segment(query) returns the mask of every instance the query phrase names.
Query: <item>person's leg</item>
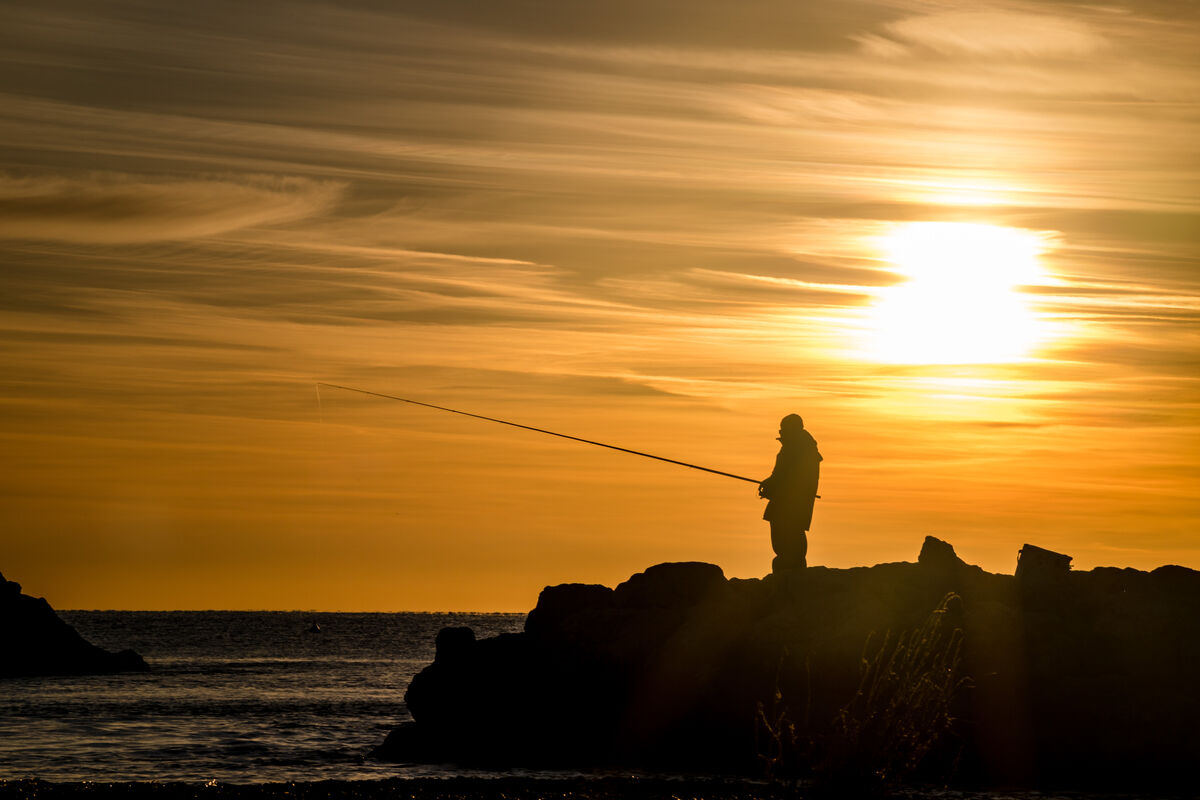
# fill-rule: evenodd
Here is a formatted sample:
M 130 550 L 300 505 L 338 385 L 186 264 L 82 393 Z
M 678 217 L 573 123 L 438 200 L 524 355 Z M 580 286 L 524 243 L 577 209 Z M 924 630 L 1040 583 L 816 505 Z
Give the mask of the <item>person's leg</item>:
M 782 569 L 797 569 L 806 567 L 807 540 L 806 533 L 802 530 L 798 530 L 796 525 L 786 520 L 770 520 L 772 548 L 777 557 L 773 560 L 773 572 Z
M 783 557 L 788 551 L 785 527 L 781 520 L 769 520 L 770 529 L 771 543 L 773 551 L 777 557 Z

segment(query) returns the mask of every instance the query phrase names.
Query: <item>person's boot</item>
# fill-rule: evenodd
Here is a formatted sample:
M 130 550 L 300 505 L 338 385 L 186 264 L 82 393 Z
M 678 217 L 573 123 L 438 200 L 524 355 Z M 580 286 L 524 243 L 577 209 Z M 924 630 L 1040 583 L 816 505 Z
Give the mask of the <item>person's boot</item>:
M 783 573 L 789 573 L 806 568 L 806 562 L 804 557 L 793 554 L 776 555 L 772 562 L 772 573 L 777 575 Z

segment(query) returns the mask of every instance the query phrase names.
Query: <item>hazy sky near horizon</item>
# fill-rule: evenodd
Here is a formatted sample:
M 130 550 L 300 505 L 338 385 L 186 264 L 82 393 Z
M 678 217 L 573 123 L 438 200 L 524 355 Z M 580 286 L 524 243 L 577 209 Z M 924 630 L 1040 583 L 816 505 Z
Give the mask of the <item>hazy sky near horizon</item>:
M 949 540 L 967 561 L 1008 573 L 1026 541 L 1073 555 L 1076 567 L 1200 565 L 1200 16 L 1195 3 L 936 2 L 932 0 L 730 3 L 705 0 L 190 3 L 53 0 L 0 5 L 0 444 L 3 448 L 0 571 L 61 608 L 302 608 L 340 610 L 528 610 L 544 584 L 618 581 L 661 560 L 710 560 L 738 578 L 765 575 L 772 556 L 754 485 L 316 385 L 319 379 L 461 408 L 761 478 L 771 470 L 779 417 L 801 412 L 825 456 L 809 562 L 841 567 L 914 559 L 926 534 Z

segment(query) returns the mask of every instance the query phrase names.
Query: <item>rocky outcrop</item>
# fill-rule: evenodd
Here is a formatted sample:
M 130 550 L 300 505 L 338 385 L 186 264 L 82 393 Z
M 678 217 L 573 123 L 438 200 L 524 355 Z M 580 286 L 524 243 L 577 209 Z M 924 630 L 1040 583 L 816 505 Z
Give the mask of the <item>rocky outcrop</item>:
M 0 634 L 4 645 L 0 650 L 0 677 L 24 676 L 98 674 L 132 671 L 146 671 L 150 668 L 141 657 L 131 649 L 113 653 L 89 643 L 71 626 L 59 618 L 46 600 L 22 594 L 19 583 L 5 580 L 0 574 Z
M 1180 567 L 1069 571 L 1069 557 L 1034 547 L 1023 549 L 1019 575 L 992 574 L 961 561 L 949 544 L 927 537 L 917 561 L 850 569 L 815 567 L 756 580 L 728 580 L 713 564 L 659 564 L 613 588 L 575 584 L 547 587 L 520 633 L 478 640 L 467 629 L 442 631 L 435 661 L 414 678 L 404 698 L 415 721 L 393 732 L 374 754 L 379 758 L 502 764 L 604 766 L 756 771 L 774 748 L 792 749 L 775 760 L 801 772 L 819 770 L 851 730 L 859 748 L 879 716 L 877 690 L 862 682 L 864 665 L 905 675 L 911 686 L 958 686 L 950 701 L 948 730 L 918 720 L 941 718 L 920 708 L 910 713 L 930 739 L 922 768 L 954 771 L 959 779 L 1012 784 L 1170 784 L 1200 758 L 1200 685 L 1192 678 L 1200 658 L 1200 573 Z M 929 619 L 960 632 L 934 641 L 901 636 Z M 957 675 L 920 673 L 942 671 L 956 662 Z

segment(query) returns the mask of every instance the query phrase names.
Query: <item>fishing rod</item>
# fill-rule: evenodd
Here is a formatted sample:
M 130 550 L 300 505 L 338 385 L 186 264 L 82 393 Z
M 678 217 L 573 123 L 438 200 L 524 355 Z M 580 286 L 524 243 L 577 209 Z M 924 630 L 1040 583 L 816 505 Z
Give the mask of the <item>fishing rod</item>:
M 482 420 L 493 422 L 591 445 L 610 449 L 735 479 L 742 481 L 758 484 L 760 480 L 643 452 L 544 429 L 419 401 L 358 388 L 318 381 L 317 385 L 393 400 Z

